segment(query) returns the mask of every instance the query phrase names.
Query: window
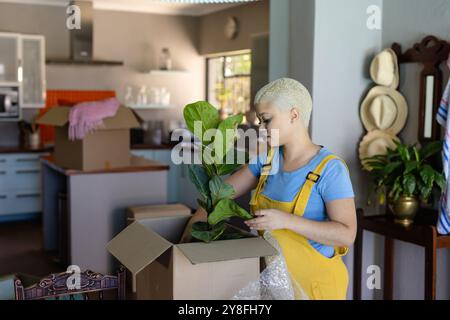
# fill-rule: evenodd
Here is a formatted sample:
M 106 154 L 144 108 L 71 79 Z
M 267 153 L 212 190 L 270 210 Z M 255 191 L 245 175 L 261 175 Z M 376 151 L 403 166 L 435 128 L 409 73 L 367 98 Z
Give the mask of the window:
M 250 85 L 251 77 L 251 53 L 244 53 L 246 54 L 226 55 L 207 59 L 207 99 L 210 103 L 218 108 L 224 116 L 241 113 L 245 113 L 250 110 L 250 95 L 251 89 Z

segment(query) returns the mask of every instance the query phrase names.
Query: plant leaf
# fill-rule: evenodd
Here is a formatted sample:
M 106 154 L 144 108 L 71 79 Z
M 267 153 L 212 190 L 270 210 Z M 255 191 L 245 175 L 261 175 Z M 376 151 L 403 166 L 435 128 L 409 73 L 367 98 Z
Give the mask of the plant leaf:
M 405 163 L 405 169 L 404 173 L 407 174 L 411 172 L 416 169 L 417 169 L 418 163 L 417 161 L 409 161 Z
M 402 183 L 404 191 L 408 196 L 412 196 L 415 192 L 416 188 L 416 180 L 414 176 L 415 175 L 408 174 L 403 177 L 403 181 Z
M 421 159 L 427 159 L 437 153 L 441 151 L 443 147 L 443 141 L 433 141 L 424 146 L 420 151 Z
M 211 129 L 215 129 L 218 127 L 220 120 L 219 113 L 217 109 L 206 101 L 200 101 L 193 103 L 186 106 L 183 113 L 186 124 L 189 130 L 199 138 L 203 143 L 210 142 L 204 140 L 204 135 L 207 130 Z M 195 122 L 197 121 L 201 122 L 202 132 L 194 132 Z
M 431 187 L 434 181 L 435 174 L 435 170 L 429 165 L 424 165 L 422 170 L 420 171 L 420 175 L 422 179 L 427 186 Z
M 216 161 L 220 163 L 228 152 L 233 146 L 236 136 L 236 129 L 238 125 L 242 122 L 243 118 L 243 114 L 239 114 L 237 115 L 231 116 L 226 119 L 219 124 L 217 129 L 216 136 L 214 140 L 214 146 Z
M 196 187 L 197 189 L 203 197 L 205 201 L 210 198 L 209 181 L 209 177 L 204 168 L 202 165 L 189 165 L 188 167 L 189 177 L 191 181 Z
M 236 202 L 230 199 L 223 199 L 218 202 L 213 211 L 208 217 L 208 222 L 210 225 L 214 225 L 220 222 L 235 216 L 240 217 L 246 220 L 254 218 L 253 216 L 244 209 L 239 206 Z
M 221 200 L 225 198 L 230 198 L 234 196 L 235 192 L 234 188 L 230 185 L 225 183 L 219 176 L 214 176 L 209 182 L 209 188 L 211 193 L 211 197 L 213 206 L 217 206 L 215 205 Z
M 207 223 L 205 222 L 197 222 L 192 225 L 192 229 L 191 233 L 192 237 L 207 243 L 217 240 L 224 232 L 226 229 L 226 224 L 223 223 L 219 223 L 212 227 Z
M 435 181 L 438 186 L 441 190 L 444 190 L 446 185 L 446 181 L 445 177 L 441 174 L 437 172 L 435 172 Z

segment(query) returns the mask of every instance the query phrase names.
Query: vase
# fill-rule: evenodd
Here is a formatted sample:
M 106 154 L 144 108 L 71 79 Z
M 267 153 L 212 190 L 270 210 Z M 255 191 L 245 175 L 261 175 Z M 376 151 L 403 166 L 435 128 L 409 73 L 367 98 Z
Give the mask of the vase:
M 417 213 L 419 208 L 419 201 L 416 197 L 412 197 L 404 195 L 401 195 L 397 200 L 389 199 L 388 202 L 389 207 L 394 216 L 395 222 L 403 225 L 408 226 L 412 224 Z

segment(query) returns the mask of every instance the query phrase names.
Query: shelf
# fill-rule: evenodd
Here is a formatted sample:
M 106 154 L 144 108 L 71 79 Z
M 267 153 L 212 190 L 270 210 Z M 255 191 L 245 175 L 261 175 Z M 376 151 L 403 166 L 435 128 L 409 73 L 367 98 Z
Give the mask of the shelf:
M 3 87 L 19 87 L 20 85 L 20 83 L 18 82 L 12 82 L 4 81 L 0 81 L 0 86 Z
M 170 109 L 176 107 L 173 105 L 153 104 L 149 104 L 147 105 L 130 105 L 126 106 L 128 107 L 135 110 L 144 110 L 161 109 Z
M 153 75 L 187 75 L 188 73 L 187 71 L 183 70 L 150 70 L 148 73 L 148 74 Z
M 74 65 L 95 66 L 122 66 L 124 62 L 120 61 L 97 60 L 88 60 L 84 61 L 80 60 L 64 59 L 48 59 L 46 62 L 47 65 Z

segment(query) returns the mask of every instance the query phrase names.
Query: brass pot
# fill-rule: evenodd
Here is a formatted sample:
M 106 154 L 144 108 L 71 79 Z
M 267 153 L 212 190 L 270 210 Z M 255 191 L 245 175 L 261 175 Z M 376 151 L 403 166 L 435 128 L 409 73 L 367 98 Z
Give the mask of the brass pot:
M 389 207 L 393 214 L 396 223 L 399 223 L 405 226 L 408 226 L 412 224 L 417 213 L 419 208 L 419 202 L 417 197 L 410 197 L 405 195 L 401 195 L 396 201 L 389 199 Z

